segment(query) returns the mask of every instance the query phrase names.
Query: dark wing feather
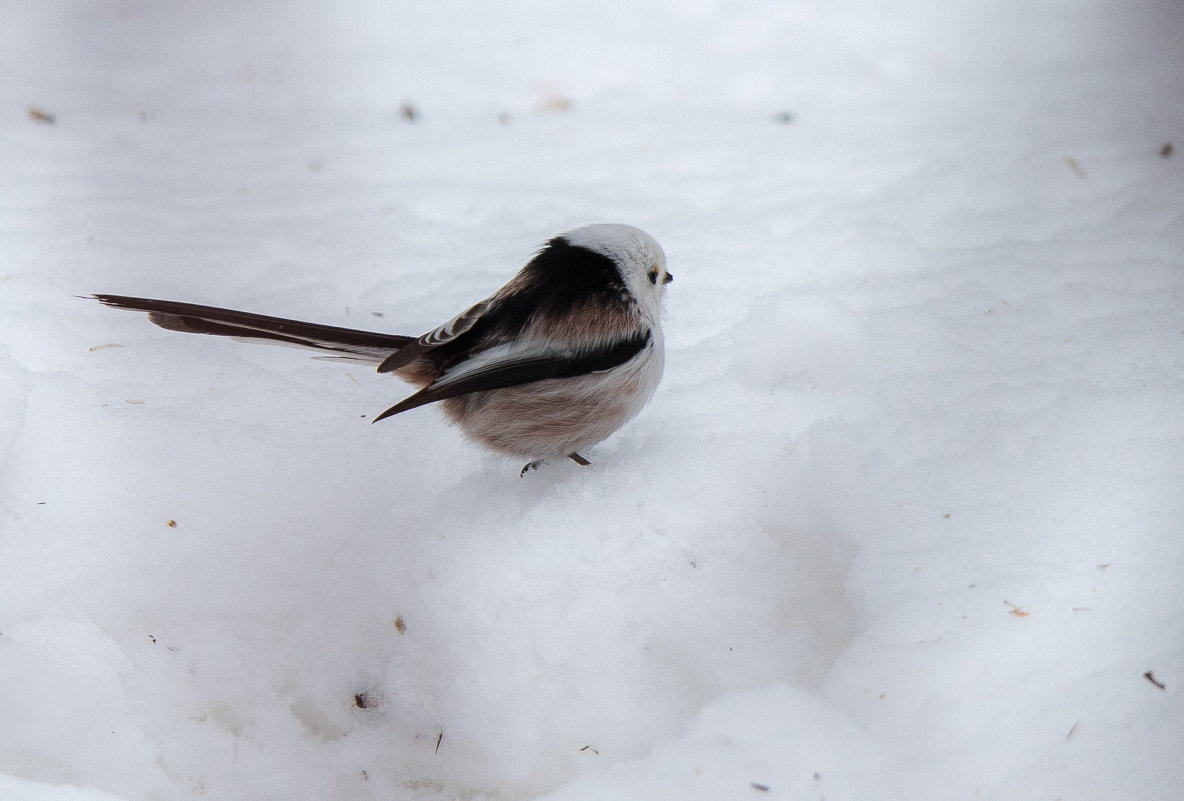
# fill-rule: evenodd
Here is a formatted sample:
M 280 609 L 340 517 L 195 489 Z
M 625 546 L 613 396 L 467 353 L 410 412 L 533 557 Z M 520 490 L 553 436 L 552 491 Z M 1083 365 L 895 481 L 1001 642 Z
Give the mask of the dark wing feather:
M 613 317 L 636 318 L 636 312 L 617 265 L 607 256 L 570 243 L 561 235 L 547 242 L 507 285 L 485 300 L 474 305 L 443 325 L 388 357 L 379 365 L 378 372 L 393 372 L 419 359 L 444 372 L 480 351 L 518 340 L 523 332 L 541 319 L 565 320 L 576 310 L 590 306 L 610 310 Z
M 372 422 L 430 403 L 475 392 L 511 387 L 546 379 L 569 378 L 607 370 L 625 363 L 646 347 L 651 338 L 651 331 L 645 330 L 636 332 L 604 347 L 582 352 L 534 356 L 495 362 L 450 380 L 447 374 L 428 386 L 378 415 Z
M 481 317 L 491 306 L 493 300 L 485 300 L 476 304 L 434 330 L 421 336 L 403 348 L 387 357 L 378 367 L 377 371 L 383 373 L 393 372 L 432 350 L 450 342 L 469 331 Z

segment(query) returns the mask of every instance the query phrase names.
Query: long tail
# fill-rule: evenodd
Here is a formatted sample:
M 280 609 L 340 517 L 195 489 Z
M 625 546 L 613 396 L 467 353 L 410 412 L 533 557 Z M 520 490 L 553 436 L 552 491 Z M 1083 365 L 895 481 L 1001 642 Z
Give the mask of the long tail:
M 377 365 L 400 348 L 413 341 L 414 337 L 365 331 L 298 321 L 227 309 L 180 302 L 95 293 L 93 298 L 110 307 L 148 313 L 149 320 L 158 326 L 169 330 L 277 342 L 331 353 L 336 357 Z

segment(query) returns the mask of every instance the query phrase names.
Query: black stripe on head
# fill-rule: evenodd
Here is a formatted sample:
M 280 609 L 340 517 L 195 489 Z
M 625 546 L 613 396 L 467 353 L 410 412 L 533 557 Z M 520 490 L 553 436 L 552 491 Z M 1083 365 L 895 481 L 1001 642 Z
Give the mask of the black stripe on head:
M 589 302 L 599 306 L 622 307 L 629 305 L 629 295 L 623 278 L 615 262 L 606 255 L 572 244 L 561 235 L 551 239 L 522 270 L 529 278 L 530 287 L 529 294 L 534 296 L 533 301 L 543 313 L 560 314 L 569 312 L 576 306 Z
M 570 243 L 562 235 L 551 239 L 522 269 L 519 291 L 492 304 L 470 330 L 451 341 L 433 349 L 431 357 L 441 365 L 447 365 L 491 334 L 499 334 L 507 338 L 517 335 L 536 314 L 551 317 L 561 317 L 578 307 L 589 304 L 615 311 L 628 311 L 633 302 L 616 264 L 607 256 Z

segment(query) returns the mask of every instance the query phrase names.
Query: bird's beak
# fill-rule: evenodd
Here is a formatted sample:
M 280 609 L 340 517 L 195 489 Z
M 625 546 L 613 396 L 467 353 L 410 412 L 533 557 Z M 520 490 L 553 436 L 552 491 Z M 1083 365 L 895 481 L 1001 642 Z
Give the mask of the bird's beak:
M 674 279 L 674 277 L 671 273 L 667 273 L 664 279 L 663 284 L 667 284 L 671 283 Z

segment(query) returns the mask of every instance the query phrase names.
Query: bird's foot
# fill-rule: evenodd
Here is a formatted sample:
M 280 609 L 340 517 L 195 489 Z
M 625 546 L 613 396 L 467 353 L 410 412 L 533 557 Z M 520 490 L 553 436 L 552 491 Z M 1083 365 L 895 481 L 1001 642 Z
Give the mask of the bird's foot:
M 520 477 L 525 476 L 529 472 L 537 469 L 546 463 L 546 459 L 540 459 L 528 463 L 520 470 Z M 582 466 L 589 466 L 591 463 L 586 459 L 576 452 L 572 452 L 566 456 Z

